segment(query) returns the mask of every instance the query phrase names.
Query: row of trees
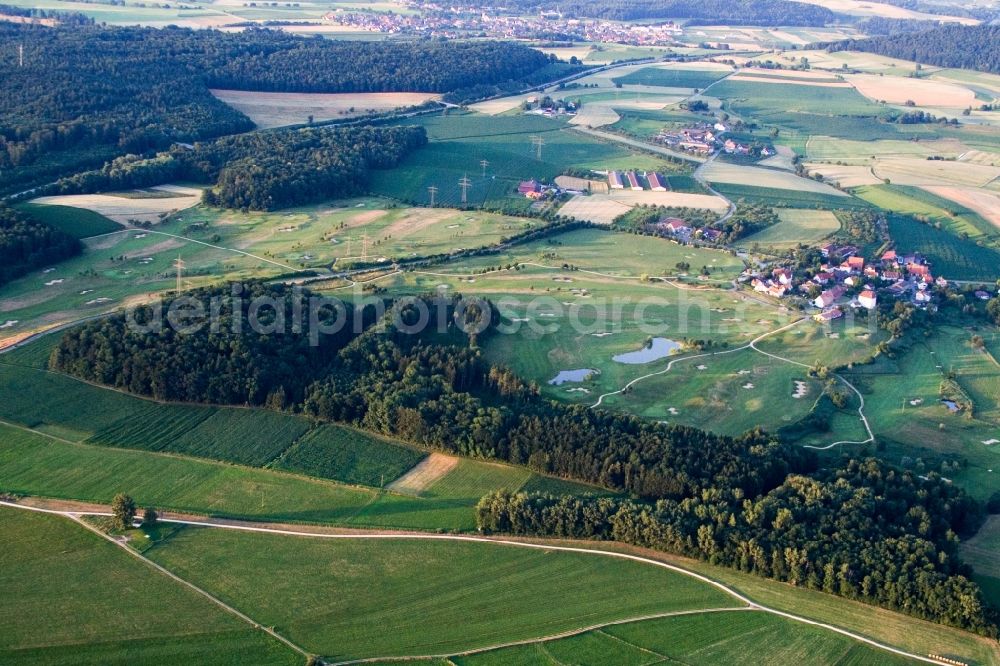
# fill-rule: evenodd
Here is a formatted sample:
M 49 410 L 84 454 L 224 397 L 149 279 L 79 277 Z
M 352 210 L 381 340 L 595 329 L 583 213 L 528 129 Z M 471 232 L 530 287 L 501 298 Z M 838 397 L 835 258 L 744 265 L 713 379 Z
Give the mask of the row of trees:
M 352 126 L 259 132 L 230 136 L 188 146 L 178 145 L 150 159 L 134 155 L 117 158 L 99 170 L 84 172 L 59 181 L 46 191 L 64 194 L 144 187 L 180 180 L 216 185 L 215 189 L 205 191 L 205 203 L 229 208 L 268 210 L 304 204 L 325 199 L 355 195 L 365 190 L 370 170 L 392 168 L 410 151 L 426 145 L 426 133 L 423 127 L 389 127 Z
M 809 476 L 792 474 L 769 492 L 750 498 L 722 487 L 680 500 L 661 500 L 653 504 L 615 498 L 560 497 L 499 491 L 483 498 L 476 508 L 479 529 L 489 533 L 613 540 L 687 556 L 800 586 L 866 602 L 918 617 L 992 636 L 996 635 L 995 612 L 986 605 L 969 569 L 957 557 L 957 533 L 968 529 L 978 513 L 971 499 L 932 472 L 925 480 L 874 459 L 851 460 L 836 469 L 822 470 Z
M 31 271 L 63 260 L 79 254 L 82 249 L 79 240 L 49 226 L 34 221 L 0 202 L 0 286 Z
M 945 67 L 972 69 L 985 72 L 1000 73 L 1000 50 L 995 47 L 1000 41 L 1000 25 L 963 26 L 959 25 L 946 25 L 923 31 L 903 33 L 861 40 L 844 40 L 823 45 L 830 51 L 846 50 L 867 52 L 920 63 Z

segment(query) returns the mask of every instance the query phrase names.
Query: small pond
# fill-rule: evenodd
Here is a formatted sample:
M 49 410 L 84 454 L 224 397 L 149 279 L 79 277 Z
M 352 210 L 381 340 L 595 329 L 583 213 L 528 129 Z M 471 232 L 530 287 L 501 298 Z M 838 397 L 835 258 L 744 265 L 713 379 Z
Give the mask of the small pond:
M 620 363 L 629 364 L 642 364 L 647 363 L 667 357 L 675 351 L 680 349 L 682 345 L 676 341 L 660 337 L 652 338 L 651 344 L 636 351 L 629 352 L 613 356 L 613 360 Z

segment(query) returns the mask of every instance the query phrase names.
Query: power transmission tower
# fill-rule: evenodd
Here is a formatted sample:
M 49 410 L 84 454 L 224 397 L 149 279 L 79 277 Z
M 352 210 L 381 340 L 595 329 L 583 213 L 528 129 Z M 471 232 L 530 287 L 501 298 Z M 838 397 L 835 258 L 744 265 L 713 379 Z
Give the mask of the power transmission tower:
M 460 178 L 459 184 L 462 189 L 461 201 L 463 204 L 467 202 L 467 195 L 468 189 L 472 183 L 470 179 L 465 175 L 461 180 Z
M 362 260 L 367 260 L 367 232 L 364 232 L 362 239 L 363 244 L 362 253 Z
M 19 67 L 23 67 L 24 65 L 24 53 L 23 44 L 22 44 L 18 46 L 19 56 Z
M 484 159 L 480 161 L 480 165 L 482 168 L 482 175 L 485 179 L 486 173 L 486 169 L 489 164 L 490 163 L 486 160 Z
M 539 136 L 531 136 L 530 138 L 533 145 L 535 147 L 536 157 L 537 160 L 541 160 L 541 153 L 542 147 L 545 143 L 543 138 Z
M 435 202 L 436 195 L 440 189 L 435 186 L 429 186 L 428 189 L 430 196 L 430 207 L 435 207 Z
M 175 262 L 176 272 L 176 292 L 179 293 L 182 291 L 183 285 L 182 273 L 185 266 L 185 263 L 179 255 Z

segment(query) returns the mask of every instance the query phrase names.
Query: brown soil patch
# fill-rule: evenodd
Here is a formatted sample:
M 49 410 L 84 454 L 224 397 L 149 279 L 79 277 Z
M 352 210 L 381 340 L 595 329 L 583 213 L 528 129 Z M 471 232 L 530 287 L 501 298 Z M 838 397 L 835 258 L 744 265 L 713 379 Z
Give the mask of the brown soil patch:
M 921 189 L 959 204 L 977 213 L 1000 230 L 1000 194 L 974 188 L 941 186 L 925 186 Z
M 387 486 L 388 490 L 405 494 L 418 495 L 443 477 L 457 465 L 459 458 L 435 452 L 431 454 L 405 474 Z
M 454 216 L 454 211 L 449 210 L 433 211 L 417 208 L 405 212 L 404 216 L 392 223 L 381 232 L 385 235 L 395 237 L 410 234 L 421 231 L 446 220 Z

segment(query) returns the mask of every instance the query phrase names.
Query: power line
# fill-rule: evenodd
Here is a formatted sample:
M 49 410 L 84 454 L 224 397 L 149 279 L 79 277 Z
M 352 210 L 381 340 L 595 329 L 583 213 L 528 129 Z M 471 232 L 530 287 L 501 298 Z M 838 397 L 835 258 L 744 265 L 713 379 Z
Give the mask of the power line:
M 488 165 L 489 167 L 490 162 L 484 159 L 480 161 L 480 165 L 482 168 L 482 175 L 485 179 L 486 173 L 486 169 Z
M 468 190 L 472 183 L 467 174 L 460 179 L 459 184 L 462 190 L 461 201 L 463 204 L 467 203 L 467 194 Z

